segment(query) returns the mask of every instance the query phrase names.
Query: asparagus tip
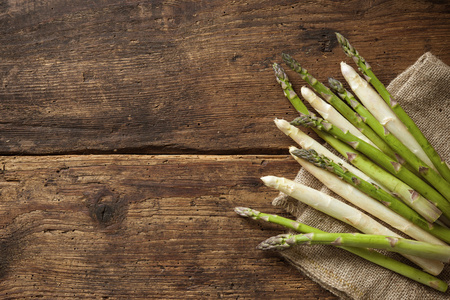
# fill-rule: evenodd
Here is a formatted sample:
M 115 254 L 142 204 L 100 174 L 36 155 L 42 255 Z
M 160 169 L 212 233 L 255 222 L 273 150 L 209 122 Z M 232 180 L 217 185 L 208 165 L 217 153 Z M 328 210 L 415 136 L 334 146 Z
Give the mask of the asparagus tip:
M 289 241 L 289 235 L 287 234 L 283 234 L 271 237 L 264 241 L 259 244 L 256 248 L 260 250 L 283 250 L 290 247 L 291 243 Z
M 345 91 L 345 89 L 342 83 L 339 81 L 335 79 L 330 77 L 329 79 L 328 77 L 328 82 L 331 88 L 339 93 L 344 93 Z
M 271 187 L 275 187 L 277 186 L 278 178 L 276 176 L 272 176 L 268 175 L 270 176 L 264 176 L 260 178 L 266 186 Z
M 305 154 L 308 153 L 309 150 L 301 149 L 295 147 L 291 147 L 293 148 L 290 148 L 290 153 L 295 156 L 302 158 L 305 158 Z
M 302 73 L 300 74 L 303 78 L 307 72 L 307 71 L 301 67 L 299 63 L 291 56 L 289 54 L 283 53 L 282 56 L 283 61 L 292 69 L 298 73 Z
M 343 39 L 345 38 L 338 32 L 335 32 L 335 34 L 339 42 Z
M 351 46 L 347 38 L 346 38 L 341 34 L 339 32 L 335 32 L 335 34 L 339 44 L 343 47 L 347 47 Z
M 273 66 L 273 67 L 277 80 L 287 80 L 287 76 L 284 70 L 278 63 L 274 63 Z
M 316 128 L 320 129 L 319 126 L 320 125 L 326 126 L 331 125 L 331 124 L 311 113 L 312 114 L 307 115 L 300 113 L 300 116 L 299 116 L 289 123 L 294 126 L 300 126 Z
M 275 118 L 274 121 L 278 129 L 279 129 L 285 133 L 288 134 L 288 131 L 291 126 L 286 120 L 282 119 Z
M 324 156 L 319 154 L 313 149 L 305 150 L 307 149 L 295 149 L 290 153 L 295 156 L 303 159 L 321 168 L 325 169 L 329 167 L 330 167 L 330 163 L 328 159 Z
M 253 217 L 254 215 L 259 213 L 258 211 L 245 207 L 235 207 L 234 210 L 237 214 L 243 217 Z
M 357 60 L 361 59 L 363 58 L 359 57 L 359 54 L 356 49 L 354 49 L 348 40 L 344 36 L 337 32 L 335 33 L 339 44 L 340 44 L 346 55 L 350 57 L 354 57 L 357 56 Z
M 312 99 L 310 98 L 316 95 L 314 93 L 312 90 L 305 86 L 302 86 L 301 89 L 301 93 L 304 98 L 308 100 L 308 99 Z
M 292 58 L 289 54 L 285 53 L 282 53 L 282 57 L 283 61 L 286 61 L 284 62 L 291 60 Z
M 354 74 L 355 73 L 356 73 L 354 69 L 346 63 L 342 61 L 340 64 L 341 68 L 341 71 L 344 77 L 346 77 Z

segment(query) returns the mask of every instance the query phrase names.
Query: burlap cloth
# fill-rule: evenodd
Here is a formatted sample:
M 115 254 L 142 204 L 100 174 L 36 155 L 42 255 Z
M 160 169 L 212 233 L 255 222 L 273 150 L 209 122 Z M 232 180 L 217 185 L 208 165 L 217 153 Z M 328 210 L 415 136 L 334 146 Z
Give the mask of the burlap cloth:
M 283 256 L 297 268 L 325 288 L 343 299 L 450 299 L 450 291 L 442 293 L 378 266 L 346 251 L 333 247 L 317 245 L 305 247 L 299 246 L 281 252 Z M 450 130 L 450 67 L 445 64 L 430 53 L 426 53 L 414 64 L 392 81 L 388 89 L 402 107 L 416 123 L 440 154 L 444 160 L 449 161 L 450 151 L 448 142 Z M 283 208 L 296 217 L 298 221 L 325 231 L 336 232 L 355 232 L 355 229 L 297 201 L 281 193 L 277 198 L 273 200 L 273 205 Z M 301 168 L 295 180 L 304 184 L 332 195 L 338 199 L 342 199 L 322 185 L 318 180 Z M 448 263 L 444 270 L 438 277 L 450 284 L 450 266 Z M 414 265 L 398 254 L 389 254 L 390 256 L 407 264 Z

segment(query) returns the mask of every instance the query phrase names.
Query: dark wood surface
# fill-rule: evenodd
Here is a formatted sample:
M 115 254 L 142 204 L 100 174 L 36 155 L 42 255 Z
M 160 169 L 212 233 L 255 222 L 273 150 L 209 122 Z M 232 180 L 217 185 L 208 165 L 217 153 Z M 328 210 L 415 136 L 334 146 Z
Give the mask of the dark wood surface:
M 301 295 L 308 297 L 324 296 L 332 298 L 273 253 L 264 253 L 255 249 L 257 244 L 269 236 L 279 234 L 280 228 L 237 217 L 232 207 L 250 204 L 265 210 L 284 213 L 271 207 L 270 201 L 277 194 L 261 186 L 258 176 L 268 173 L 290 176 L 297 168 L 288 156 L 262 156 L 126 155 L 97 155 L 93 156 L 68 156 L 10 157 L 2 159 L 3 170 L 0 181 L 2 200 L 0 204 L 0 297 L 18 299 L 37 297 L 48 299 L 63 297 L 74 299 L 185 298 L 273 298 L 276 293 L 291 298 Z
M 0 151 L 3 168 L 0 177 L 0 297 L 10 299 L 41 297 L 48 299 L 77 297 L 103 299 L 148 298 L 273 298 L 332 299 L 336 298 L 289 265 L 275 253 L 259 253 L 254 246 L 267 237 L 282 232 L 281 228 L 238 218 L 233 211 L 234 206 L 248 206 L 279 214 L 284 213 L 271 206 L 271 199 L 278 193 L 262 186 L 259 177 L 265 175 L 295 176 L 298 166 L 286 154 L 291 141 L 273 126 L 274 117 L 294 119 L 295 112 L 283 95 L 273 75 L 272 63 L 281 61 L 282 51 L 291 54 L 322 82 L 330 76 L 340 78 L 339 61 L 348 60 L 337 44 L 333 32 L 343 33 L 369 62 L 381 80 L 387 84 L 428 50 L 450 64 L 450 4 L 446 1 L 264 1 L 118 1 L 45 0 L 41 1 L 0 1 Z M 296 89 L 303 85 L 300 79 L 288 71 Z

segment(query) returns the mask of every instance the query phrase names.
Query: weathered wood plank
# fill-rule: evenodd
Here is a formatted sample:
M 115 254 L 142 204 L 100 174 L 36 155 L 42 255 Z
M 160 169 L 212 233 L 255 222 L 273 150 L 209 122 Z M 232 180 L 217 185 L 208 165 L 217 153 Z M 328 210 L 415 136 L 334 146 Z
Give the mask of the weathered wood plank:
M 450 64 L 449 7 L 445 1 L 352 1 L 338 2 L 329 0 L 309 1 L 209 1 L 87 1 L 47 0 L 43 1 L 7 1 L 0 5 L 0 154 L 117 153 L 173 153 L 234 154 L 247 153 L 286 154 L 286 147 L 291 143 L 271 124 L 274 117 L 294 118 L 295 114 L 274 80 L 271 63 L 280 60 L 280 52 L 288 52 L 296 57 L 321 80 L 338 74 L 338 62 L 346 58 L 336 44 L 334 32 L 339 31 L 346 35 L 371 63 L 380 78 L 387 83 L 425 52 L 431 51 Z M 295 86 L 300 88 L 301 81 L 295 80 Z
M 5 299 L 18 299 L 41 297 L 47 299 L 72 298 L 91 299 L 157 298 L 161 299 L 208 298 L 236 298 L 271 299 L 275 298 L 336 299 L 283 261 L 277 254 L 257 251 L 254 247 L 263 239 L 282 232 L 282 228 L 241 218 L 232 211 L 235 206 L 248 206 L 274 213 L 284 214 L 270 205 L 276 192 L 260 185 L 259 176 L 272 174 L 293 178 L 298 168 L 297 163 L 287 156 L 119 156 L 106 156 L 1 157 L 2 170 L 0 178 L 0 298 Z

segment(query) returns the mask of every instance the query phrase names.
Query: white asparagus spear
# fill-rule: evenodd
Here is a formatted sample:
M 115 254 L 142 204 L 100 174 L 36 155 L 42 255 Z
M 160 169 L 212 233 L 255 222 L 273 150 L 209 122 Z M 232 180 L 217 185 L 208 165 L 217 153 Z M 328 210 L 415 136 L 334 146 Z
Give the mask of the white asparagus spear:
M 288 179 L 274 176 L 265 176 L 261 178 L 266 186 L 274 188 L 314 208 L 354 227 L 364 233 L 400 237 L 399 235 L 395 233 L 360 211 L 324 193 Z M 444 264 L 434 260 L 425 259 L 413 256 L 403 255 L 427 272 L 434 275 L 438 275 L 443 270 Z
M 378 148 L 376 145 L 363 134 L 359 130 L 337 111 L 334 107 L 327 103 L 313 92 L 313 91 L 305 86 L 301 87 L 301 93 L 305 100 L 309 102 L 311 105 L 323 118 L 339 128 L 344 132 L 348 131 L 354 135 L 375 147 Z
M 433 164 L 417 141 L 402 122 L 395 114 L 377 92 L 371 87 L 369 83 L 365 80 L 350 66 L 344 62 L 341 62 L 341 72 L 353 91 L 362 103 L 382 125 L 398 139 L 426 164 L 430 167 L 436 170 Z
M 292 145 L 289 150 L 294 159 L 306 170 L 331 190 L 346 200 L 373 216 L 383 221 L 398 230 L 417 240 L 433 244 L 446 245 L 447 244 L 393 211 L 368 195 L 342 180 L 332 173 L 316 166 L 311 163 L 292 154 L 297 148 Z
M 282 119 L 275 119 L 274 121 L 278 129 L 279 129 L 284 133 L 291 138 L 304 149 L 308 150 L 313 149 L 318 153 L 323 155 L 327 157 L 336 163 L 341 165 L 359 177 L 363 179 L 368 182 L 375 184 L 381 187 L 386 190 L 383 186 L 373 179 L 352 165 L 348 163 L 344 160 L 334 154 L 318 142 L 299 129 L 299 128 L 292 125 L 287 121 Z

